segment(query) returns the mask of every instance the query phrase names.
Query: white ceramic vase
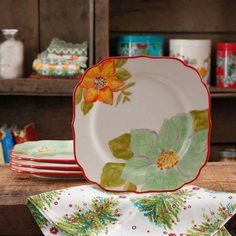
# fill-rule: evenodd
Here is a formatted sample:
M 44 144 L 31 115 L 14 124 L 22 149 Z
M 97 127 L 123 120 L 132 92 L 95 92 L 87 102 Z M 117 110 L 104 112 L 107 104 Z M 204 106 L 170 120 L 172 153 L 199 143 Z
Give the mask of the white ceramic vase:
M 208 84 L 210 83 L 210 77 L 211 55 L 211 40 L 205 40 L 175 39 L 170 39 L 169 46 L 169 55 L 173 57 L 176 57 L 182 60 L 186 63 L 196 68 L 205 83 Z

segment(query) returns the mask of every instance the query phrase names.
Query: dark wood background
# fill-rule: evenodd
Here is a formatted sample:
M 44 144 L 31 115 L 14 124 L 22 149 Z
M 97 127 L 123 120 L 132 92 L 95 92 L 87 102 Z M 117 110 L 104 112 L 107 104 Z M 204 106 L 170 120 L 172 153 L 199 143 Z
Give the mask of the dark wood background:
M 234 9 L 236 9 L 236 1 L 232 0 L 157 0 L 128 0 L 130 1 L 122 0 L 110 0 L 110 31 L 111 41 L 110 48 L 112 54 L 116 54 L 117 35 L 129 33 L 160 34 L 165 37 L 165 47 L 164 54 L 168 56 L 169 50 L 169 38 L 175 38 L 198 39 L 212 39 L 212 76 L 211 80 L 213 85 L 215 85 L 215 47 L 217 42 L 222 41 L 231 42 L 236 40 L 236 15 Z
M 89 41 L 89 4 L 90 0 L 17 0 L 0 0 L 0 7 L 1 11 L 0 18 L 0 28 L 15 28 L 19 29 L 19 38 L 23 41 L 25 50 L 25 75 L 26 77 L 32 72 L 32 62 L 39 52 L 46 49 L 53 37 L 57 37 L 70 42 L 79 43 L 85 41 Z

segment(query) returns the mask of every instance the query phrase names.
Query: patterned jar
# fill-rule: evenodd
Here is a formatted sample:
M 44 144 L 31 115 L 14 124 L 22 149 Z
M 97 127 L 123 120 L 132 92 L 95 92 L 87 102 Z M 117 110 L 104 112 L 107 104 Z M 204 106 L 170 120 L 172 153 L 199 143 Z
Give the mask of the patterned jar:
M 224 88 L 236 88 L 236 43 L 218 43 L 217 46 L 217 64 L 216 71 L 217 83 L 217 87 Z
M 118 55 L 121 56 L 137 56 L 141 55 L 158 56 L 162 56 L 163 54 L 163 47 L 164 39 L 162 36 L 156 35 L 147 35 L 143 36 L 139 35 L 124 35 L 119 37 L 118 44 Z
M 175 57 L 176 57 L 182 60 L 186 63 L 196 68 L 198 71 L 203 81 L 208 84 L 210 83 L 210 78 L 211 46 L 211 40 L 201 40 L 179 39 L 170 39 L 169 52 L 170 50 L 170 56 Z

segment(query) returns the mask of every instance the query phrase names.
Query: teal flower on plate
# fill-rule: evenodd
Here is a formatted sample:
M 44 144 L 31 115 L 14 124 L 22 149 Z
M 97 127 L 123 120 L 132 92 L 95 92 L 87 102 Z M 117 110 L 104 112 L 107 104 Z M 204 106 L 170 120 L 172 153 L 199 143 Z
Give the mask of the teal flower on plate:
M 136 129 L 131 131 L 131 148 L 134 155 L 131 159 L 127 161 L 126 165 L 121 174 L 121 178 L 137 185 L 142 185 L 142 191 L 157 190 L 165 190 L 177 188 L 183 184 L 193 180 L 196 176 L 200 168 L 204 163 L 206 158 L 207 144 L 208 129 L 203 129 L 197 132 L 194 132 L 193 127 L 193 120 L 190 114 L 182 113 L 164 121 L 159 133 L 159 135 L 154 131 L 146 129 Z

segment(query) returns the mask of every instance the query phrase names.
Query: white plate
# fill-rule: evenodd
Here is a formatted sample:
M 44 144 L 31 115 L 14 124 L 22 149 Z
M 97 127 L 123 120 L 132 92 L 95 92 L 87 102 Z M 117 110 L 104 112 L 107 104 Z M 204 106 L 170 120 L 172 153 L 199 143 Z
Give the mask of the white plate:
M 81 171 L 68 171 L 52 170 L 48 170 L 31 168 L 15 166 L 16 165 L 11 165 L 11 170 L 21 173 L 31 174 L 36 175 L 48 176 L 57 177 L 83 177 L 83 172 Z
M 25 160 L 16 159 L 13 157 L 11 157 L 11 163 L 16 166 L 23 167 L 27 167 L 39 169 L 54 170 L 62 170 L 66 171 L 71 170 L 81 170 L 81 168 L 77 165 L 79 164 L 71 164 L 51 163 L 37 162 Z
M 196 70 L 175 58 L 162 58 L 136 57 L 126 58 L 109 58 L 91 68 L 83 75 L 82 82 L 77 85 L 74 94 L 74 115 L 72 123 L 73 127 L 75 156 L 77 161 L 83 169 L 87 179 L 91 182 L 99 185 L 106 190 L 115 191 L 132 191 L 137 192 L 160 191 L 173 191 L 194 180 L 199 174 L 201 169 L 206 163 L 208 159 L 210 141 L 209 136 L 211 123 L 210 118 L 210 99 L 207 87 L 201 80 Z
M 60 141 L 56 140 L 42 140 L 40 141 L 33 141 L 15 145 L 11 153 L 11 156 L 16 159 L 25 160 L 27 160 L 39 162 L 62 163 L 75 163 L 74 155 L 73 150 L 73 144 L 72 140 L 67 141 L 61 140 Z

